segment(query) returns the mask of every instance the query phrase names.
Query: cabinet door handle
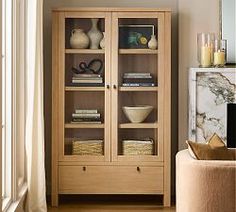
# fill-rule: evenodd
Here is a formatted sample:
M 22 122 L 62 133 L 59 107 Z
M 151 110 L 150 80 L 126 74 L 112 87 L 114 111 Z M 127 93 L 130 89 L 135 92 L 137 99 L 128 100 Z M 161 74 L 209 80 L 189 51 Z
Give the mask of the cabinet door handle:
M 114 84 L 113 87 L 115 89 L 118 87 Z
M 109 83 L 108 85 L 107 83 L 106 88 L 109 89 L 110 87 Z
M 84 165 L 83 170 L 84 171 L 86 171 L 86 167 Z
M 137 167 L 137 171 L 140 172 L 140 167 Z

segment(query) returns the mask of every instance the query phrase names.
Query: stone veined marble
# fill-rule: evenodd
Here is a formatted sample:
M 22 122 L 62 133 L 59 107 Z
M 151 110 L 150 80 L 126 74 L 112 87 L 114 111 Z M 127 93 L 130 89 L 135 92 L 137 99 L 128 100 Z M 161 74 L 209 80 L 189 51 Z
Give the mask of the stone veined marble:
M 190 98 L 189 107 L 189 139 L 194 140 L 198 142 L 207 142 L 212 135 L 216 132 L 226 143 L 226 129 L 227 103 L 236 103 L 236 69 L 198 69 L 191 69 L 190 73 L 189 86 L 189 100 Z

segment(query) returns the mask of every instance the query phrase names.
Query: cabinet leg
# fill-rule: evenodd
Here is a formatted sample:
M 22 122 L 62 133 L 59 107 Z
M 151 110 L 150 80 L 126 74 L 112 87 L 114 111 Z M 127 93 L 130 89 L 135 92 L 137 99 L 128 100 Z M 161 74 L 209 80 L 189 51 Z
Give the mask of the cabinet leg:
M 163 199 L 163 203 L 164 207 L 170 207 L 171 205 L 171 200 L 170 195 L 166 194 L 164 194 Z
M 51 197 L 51 206 L 54 207 L 58 207 L 58 194 L 52 194 Z

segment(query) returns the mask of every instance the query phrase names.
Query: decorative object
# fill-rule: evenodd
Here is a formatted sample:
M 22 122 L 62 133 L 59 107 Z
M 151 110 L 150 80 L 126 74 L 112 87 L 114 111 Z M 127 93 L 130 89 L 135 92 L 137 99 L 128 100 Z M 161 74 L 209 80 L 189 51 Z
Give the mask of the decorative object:
M 151 38 L 148 43 L 148 48 L 153 50 L 157 49 L 157 40 L 155 35 L 151 35 Z
M 225 145 L 225 144 L 217 134 L 214 134 L 210 139 L 208 143 L 207 144 L 192 142 L 194 141 L 186 141 L 186 142 L 188 145 L 189 149 L 191 149 L 191 154 L 193 153 L 196 159 L 201 160 L 234 160 L 236 159 L 234 154 L 232 153 L 234 152 L 229 151 Z
M 227 103 L 236 103 L 236 68 L 190 68 L 189 79 L 189 140 L 206 143 L 211 137 L 216 132 L 226 144 L 226 131 Z
M 148 40 L 150 40 L 152 35 L 154 35 L 154 31 L 155 31 L 154 25 L 119 25 L 119 47 L 122 48 L 126 49 L 133 48 L 139 49 L 142 48 L 148 48 Z
M 133 123 L 140 123 L 144 121 L 153 109 L 153 106 L 147 105 L 135 105 L 131 106 L 123 106 L 123 111 L 128 119 Z
M 101 49 L 105 49 L 105 32 L 103 32 L 103 37 L 101 41 L 100 40 L 100 45 Z
M 88 48 L 89 43 L 89 39 L 87 35 L 84 33 L 83 29 L 73 29 L 71 33 L 70 42 L 70 46 L 75 49 L 84 49 Z
M 122 143 L 122 149 L 123 155 L 152 155 L 154 147 L 153 148 L 154 143 L 152 139 L 148 139 L 144 140 L 123 140 Z
M 226 57 L 227 53 L 227 41 L 225 40 L 221 40 L 217 39 L 215 40 L 214 51 L 214 66 L 219 67 L 223 67 L 225 65 L 227 56 Z
M 103 140 L 76 140 L 72 141 L 72 155 L 95 155 L 100 156 L 98 155 L 103 155 Z
M 91 20 L 92 26 L 88 33 L 87 34 L 90 40 L 90 49 L 99 49 L 99 45 L 101 40 L 103 36 L 100 30 L 99 30 L 97 25 L 99 20 L 98 18 L 92 18 Z
M 215 36 L 213 33 L 198 33 L 197 37 L 198 53 L 198 61 L 200 65 L 200 67 L 208 67 L 212 66 L 213 62 L 213 51 Z
M 76 74 L 81 74 L 86 72 L 90 73 L 88 72 L 95 74 L 101 74 L 101 73 L 103 69 L 103 61 L 99 59 L 93 59 L 87 64 L 86 62 L 82 62 L 79 64 L 79 68 L 81 69 L 78 69 L 74 67 L 71 68 L 72 72 L 74 72 Z

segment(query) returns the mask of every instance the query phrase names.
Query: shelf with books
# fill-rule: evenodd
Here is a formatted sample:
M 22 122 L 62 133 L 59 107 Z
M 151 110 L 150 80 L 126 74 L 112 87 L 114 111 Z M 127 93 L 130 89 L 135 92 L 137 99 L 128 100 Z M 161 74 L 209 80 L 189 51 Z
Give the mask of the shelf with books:
M 103 49 L 65 49 L 65 53 L 68 54 L 105 54 L 105 50 Z
M 145 129 L 146 128 L 151 128 L 149 129 L 154 128 L 158 128 L 158 123 L 156 122 L 152 123 L 123 123 L 119 124 L 119 128 L 125 128 L 123 129 L 128 128 L 126 129 L 133 128 L 138 128 L 142 129 L 141 128 Z
M 158 54 L 158 50 L 144 49 L 119 49 L 119 54 Z

